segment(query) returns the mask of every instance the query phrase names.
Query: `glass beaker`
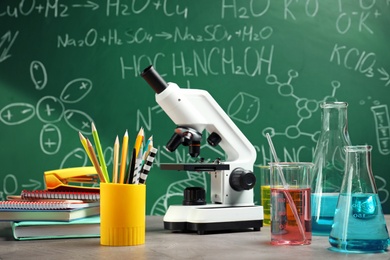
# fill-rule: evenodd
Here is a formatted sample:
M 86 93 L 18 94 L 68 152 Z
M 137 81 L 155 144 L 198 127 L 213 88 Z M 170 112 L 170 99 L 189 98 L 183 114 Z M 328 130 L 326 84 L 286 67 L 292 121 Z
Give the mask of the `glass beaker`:
M 263 206 L 264 216 L 263 224 L 266 225 L 270 225 L 270 210 L 271 202 L 270 181 L 270 166 L 259 166 L 260 170 L 260 189 L 261 205 Z
M 312 196 L 311 200 L 312 218 L 312 226 L 313 234 L 318 235 L 329 235 L 333 222 L 334 215 L 341 186 L 344 174 L 345 160 L 345 154 L 344 147 L 351 144 L 348 133 L 347 110 L 348 103 L 344 102 L 326 102 L 321 104 L 322 112 L 322 124 L 320 136 L 318 140 L 313 158 L 313 173 L 311 181 Z
M 334 218 L 334 223 L 330 232 L 329 241 L 334 251 L 350 253 L 354 252 L 359 253 L 365 252 L 369 253 L 376 252 L 382 252 L 387 249 L 389 236 L 378 193 L 371 167 L 371 153 L 372 147 L 368 145 L 360 146 L 345 146 L 346 156 L 346 160 L 345 173 Z
M 310 194 L 311 192 L 309 180 L 313 163 L 297 162 L 278 162 L 276 163 L 270 163 L 271 171 L 271 177 L 270 181 L 271 189 L 271 245 L 306 245 L 311 244 L 312 235 L 311 228 L 311 211 Z

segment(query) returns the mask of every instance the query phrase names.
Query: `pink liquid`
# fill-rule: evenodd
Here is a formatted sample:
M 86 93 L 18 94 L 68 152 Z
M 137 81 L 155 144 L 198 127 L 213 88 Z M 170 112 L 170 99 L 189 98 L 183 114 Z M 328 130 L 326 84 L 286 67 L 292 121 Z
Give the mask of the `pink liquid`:
M 291 188 L 287 189 L 279 188 L 271 188 L 271 202 L 272 208 L 271 215 L 271 244 L 276 245 L 295 245 L 310 244 L 312 239 L 311 224 L 311 210 L 310 203 L 311 193 L 310 188 L 295 189 Z M 290 195 L 294 203 L 296 212 L 298 216 L 298 220 L 301 224 L 300 226 L 294 216 L 292 209 L 289 204 L 289 201 L 286 196 L 287 192 Z M 303 230 L 304 236 L 303 236 L 302 232 Z M 300 228 L 302 228 L 301 232 Z

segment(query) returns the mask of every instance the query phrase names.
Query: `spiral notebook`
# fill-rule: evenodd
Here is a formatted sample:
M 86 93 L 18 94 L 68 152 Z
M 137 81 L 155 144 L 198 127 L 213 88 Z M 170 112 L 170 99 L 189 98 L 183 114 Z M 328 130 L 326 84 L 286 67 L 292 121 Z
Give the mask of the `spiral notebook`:
M 21 198 L 24 199 L 54 199 L 75 200 L 96 201 L 100 201 L 100 195 L 99 191 L 62 191 L 40 190 L 36 190 L 32 191 L 28 190 L 23 190 L 21 193 Z
M 100 214 L 100 197 L 98 192 L 82 192 L 66 191 L 56 192 L 44 190 L 39 190 L 33 191 L 23 190 L 20 196 L 7 196 L 7 201 L 0 201 L 0 221 L 15 221 L 32 220 L 69 221 L 86 217 L 98 215 Z
M 0 221 L 25 221 L 29 220 L 31 221 L 35 220 L 44 221 L 70 221 L 87 217 L 99 215 L 100 213 L 100 206 L 96 206 L 92 207 L 79 208 L 67 209 L 58 209 L 56 210 L 52 209 L 46 210 L 38 209 L 0 209 Z
M 83 208 L 90 207 L 99 206 L 100 202 L 85 202 L 82 200 L 53 200 L 39 199 L 34 201 L 16 200 L 0 201 L 0 211 L 17 210 L 51 210 L 72 209 Z

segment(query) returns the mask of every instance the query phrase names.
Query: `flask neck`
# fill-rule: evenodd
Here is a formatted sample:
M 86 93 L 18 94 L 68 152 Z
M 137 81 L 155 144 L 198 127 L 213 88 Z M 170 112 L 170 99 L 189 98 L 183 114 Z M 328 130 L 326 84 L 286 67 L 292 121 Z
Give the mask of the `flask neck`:
M 341 193 L 377 193 L 377 190 L 374 177 L 372 172 L 371 163 L 371 154 L 372 146 L 368 145 L 363 145 L 359 146 L 345 146 L 346 157 L 346 161 L 345 174 L 341 190 Z
M 346 103 L 342 103 L 346 105 L 334 105 L 336 106 L 331 105 L 323 106 L 322 121 L 322 131 L 340 131 L 346 134 L 348 133 L 347 109 L 347 107 Z

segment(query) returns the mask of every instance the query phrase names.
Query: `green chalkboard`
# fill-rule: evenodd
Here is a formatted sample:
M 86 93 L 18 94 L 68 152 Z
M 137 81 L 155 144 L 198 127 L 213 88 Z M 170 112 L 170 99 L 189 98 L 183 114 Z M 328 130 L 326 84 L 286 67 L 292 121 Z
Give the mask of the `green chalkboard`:
M 17 194 L 23 189 L 43 189 L 43 171 L 54 169 L 90 165 L 78 137 L 79 130 L 90 139 L 91 120 L 97 126 L 109 170 L 112 166 L 112 149 L 116 135 L 121 138 L 127 128 L 131 146 L 140 127 L 144 128 L 146 137 L 153 135 L 154 143 L 160 150 L 148 181 L 147 200 L 147 214 L 164 215 L 168 204 L 181 203 L 183 189 L 188 186 L 203 186 L 208 188 L 209 178 L 207 173 L 164 171 L 159 169 L 160 163 L 185 162 L 192 161 L 185 146 L 171 154 L 163 148 L 176 127 L 155 102 L 154 92 L 139 75 L 151 63 L 165 79 L 182 87 L 207 90 L 232 119 L 255 147 L 257 152 L 256 166 L 265 165 L 272 159 L 265 135 L 266 131 L 271 134 L 280 159 L 287 161 L 311 161 L 321 123 L 320 103 L 326 100 L 348 101 L 349 133 L 353 144 L 373 144 L 373 169 L 384 211 L 389 214 L 390 124 L 388 108 L 390 104 L 390 55 L 389 46 L 390 2 L 383 0 L 352 1 L 338 0 L 323 1 L 219 0 L 155 0 L 61 1 L 3 0 L 0 4 L 0 137 L 1 143 L 0 198 L 5 199 L 6 195 Z M 223 150 L 210 147 L 204 142 L 200 156 L 211 159 L 224 156 Z M 255 202 L 259 205 L 259 187 L 255 187 Z M 259 170 L 255 166 L 255 174 L 259 176 Z

